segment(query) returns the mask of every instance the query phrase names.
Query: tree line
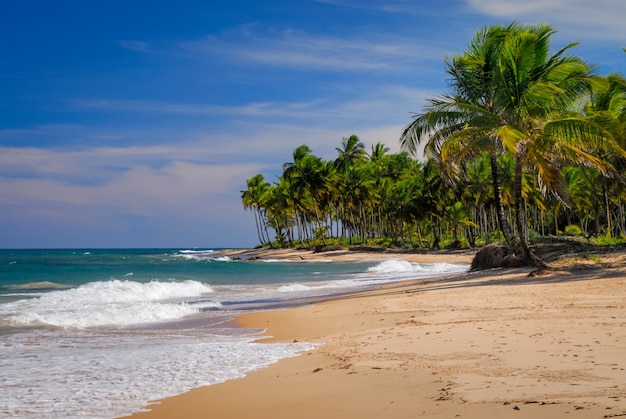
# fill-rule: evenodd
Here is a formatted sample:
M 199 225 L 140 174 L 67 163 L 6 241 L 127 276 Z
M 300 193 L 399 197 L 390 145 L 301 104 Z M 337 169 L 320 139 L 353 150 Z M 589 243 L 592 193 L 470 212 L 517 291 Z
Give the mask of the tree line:
M 355 134 L 343 139 L 334 160 L 327 161 L 314 155 L 306 144 L 293 151 L 293 161 L 284 164 L 278 180 L 270 184 L 259 174 L 247 180 L 247 189 L 242 192 L 243 206 L 254 211 L 260 243 L 319 245 L 338 238 L 352 243 L 405 246 L 482 245 L 496 240 L 505 242 L 526 260 L 533 260 L 528 238 L 535 235 L 570 234 L 593 238 L 626 238 L 625 189 L 626 145 L 626 79 L 620 74 L 598 76 L 591 65 L 569 51 L 577 44 L 570 44 L 555 53 L 550 53 L 550 38 L 556 32 L 548 25 L 522 25 L 515 23 L 507 26 L 488 26 L 478 31 L 464 52 L 445 60 L 449 91 L 429 101 L 400 134 L 401 153 L 392 153 L 380 142 L 368 150 Z M 426 162 L 412 159 L 420 146 L 424 147 Z

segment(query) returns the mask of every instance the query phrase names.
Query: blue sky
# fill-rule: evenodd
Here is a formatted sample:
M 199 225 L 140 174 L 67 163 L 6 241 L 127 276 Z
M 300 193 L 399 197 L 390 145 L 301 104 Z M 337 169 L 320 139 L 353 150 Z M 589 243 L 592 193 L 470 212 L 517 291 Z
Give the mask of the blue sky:
M 428 98 L 446 91 L 443 58 L 464 51 L 477 29 L 493 23 L 550 23 L 558 32 L 553 39 L 553 52 L 571 42 L 582 43 L 572 51 L 596 65 L 598 74 L 625 73 L 626 3 L 622 0 L 476 0 L 426 1 L 320 0 L 217 1 L 184 0 L 169 2 L 158 0 L 2 0 L 0 12 L 0 248 L 87 247 L 245 247 L 257 245 L 253 215 L 241 208 L 240 193 L 249 177 L 262 172 L 272 182 L 297 145 L 308 144 L 319 157 L 333 158 L 342 138 L 356 133 L 368 148 L 379 141 L 397 152 L 399 133 Z

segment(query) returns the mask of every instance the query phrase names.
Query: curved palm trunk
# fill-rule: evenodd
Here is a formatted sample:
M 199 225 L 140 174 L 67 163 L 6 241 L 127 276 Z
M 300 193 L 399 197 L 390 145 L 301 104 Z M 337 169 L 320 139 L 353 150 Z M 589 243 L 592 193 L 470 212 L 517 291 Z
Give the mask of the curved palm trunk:
M 497 166 L 497 161 L 494 153 L 490 153 L 490 159 L 492 175 L 492 181 L 494 192 L 494 196 L 498 221 L 501 230 L 508 245 L 512 245 L 514 240 L 513 232 L 505 214 L 501 196 L 501 189 Z
M 544 268 L 548 267 L 546 263 L 534 254 L 529 247 L 527 224 L 526 209 L 522 194 L 522 179 L 523 157 L 526 151 L 527 141 L 522 141 L 518 146 L 515 158 L 514 185 L 514 199 L 515 205 L 516 227 L 518 235 L 519 243 L 524 255 L 524 261 L 532 264 L 540 268 Z
M 253 209 L 255 221 L 256 231 L 257 229 L 257 235 L 261 245 L 265 244 L 262 233 L 261 225 L 261 217 L 260 212 L 257 207 L 254 207 Z

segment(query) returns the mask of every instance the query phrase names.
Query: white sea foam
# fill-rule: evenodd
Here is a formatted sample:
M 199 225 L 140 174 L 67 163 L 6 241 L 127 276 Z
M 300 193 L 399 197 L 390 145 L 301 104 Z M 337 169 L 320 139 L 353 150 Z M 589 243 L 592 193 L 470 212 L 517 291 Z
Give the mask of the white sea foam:
M 369 268 L 365 273 L 348 275 L 345 279 L 337 279 L 325 281 L 303 282 L 292 283 L 274 288 L 267 286 L 265 298 L 271 299 L 275 292 L 279 294 L 291 294 L 291 299 L 300 296 L 314 296 L 332 292 L 396 281 L 406 279 L 426 277 L 432 277 L 465 272 L 470 268 L 467 264 L 431 263 L 420 264 L 398 259 L 389 259 L 380 262 Z
M 150 401 L 181 393 L 189 389 L 240 377 L 253 370 L 267 366 L 282 358 L 295 356 L 300 352 L 311 349 L 313 345 L 304 343 L 286 344 L 258 344 L 251 337 L 208 334 L 197 331 L 178 331 L 173 335 L 162 331 L 144 332 L 47 331 L 40 331 L 4 335 L 0 360 L 0 418 L 110 418 L 123 416 L 143 409 Z
M 215 257 L 205 252 L 200 253 L 187 253 L 175 255 L 177 257 L 182 258 L 187 260 L 202 261 L 221 261 L 226 262 L 233 261 L 233 259 L 227 256 Z
M 186 254 L 198 254 L 211 253 L 216 252 L 213 250 L 180 250 L 179 253 Z
M 196 281 L 171 282 L 155 281 L 144 283 L 126 280 L 112 280 L 103 282 L 92 282 L 73 289 L 49 292 L 37 298 L 16 301 L 0 306 L 0 317 L 10 324 L 17 325 L 45 324 L 63 327 L 75 327 L 80 328 L 109 325 L 124 326 L 178 319 L 198 312 L 207 308 L 219 307 L 219 303 L 208 301 L 192 305 L 185 303 L 183 299 L 202 296 L 214 292 L 210 286 Z
M 299 283 L 292 283 L 294 284 L 285 285 L 278 288 L 277 291 L 282 293 L 299 292 L 305 292 L 314 289 L 314 287 L 306 285 Z M 317 288 L 322 288 L 318 286 Z
M 446 274 L 460 273 L 468 270 L 470 266 L 463 264 L 437 263 L 419 263 L 409 262 L 405 260 L 397 259 L 388 259 L 368 269 L 368 274 L 397 277 L 414 276 L 422 277 L 427 276 L 436 276 Z
M 212 253 L 214 253 L 214 250 L 181 250 L 172 256 L 181 258 L 189 260 L 202 260 L 213 259 Z
M 368 272 L 375 273 L 380 273 L 387 274 L 385 273 L 408 272 L 414 272 L 414 265 L 408 261 L 396 259 L 390 259 L 382 262 L 368 269 Z
M 222 257 L 213 258 L 210 260 L 221 261 L 228 262 L 233 260 L 230 257 L 226 256 L 220 256 Z

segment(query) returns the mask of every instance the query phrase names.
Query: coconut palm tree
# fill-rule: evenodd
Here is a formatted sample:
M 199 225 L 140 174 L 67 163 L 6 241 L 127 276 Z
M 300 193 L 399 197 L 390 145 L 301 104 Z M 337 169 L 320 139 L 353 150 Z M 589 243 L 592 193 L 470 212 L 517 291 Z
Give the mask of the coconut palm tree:
M 598 156 L 598 149 L 619 153 L 619 147 L 602 127 L 586 118 L 568 111 L 594 80 L 590 67 L 580 58 L 565 53 L 576 44 L 570 44 L 551 56 L 549 48 L 554 29 L 546 25 L 522 26 L 515 23 L 506 27 L 496 26 L 481 30 L 470 47 L 470 53 L 453 60 L 448 67 L 453 79 L 453 94 L 442 99 L 431 100 L 424 113 L 419 115 L 404 131 L 401 137 L 401 145 L 414 150 L 416 144 L 427 136 L 426 153 L 441 162 L 444 174 L 451 178 L 457 177 L 463 162 L 486 150 L 495 156 L 502 151 L 515 156 L 514 199 L 518 240 L 525 259 L 541 266 L 545 265 L 532 254 L 529 247 L 525 204 L 523 192 L 523 174 L 529 169 L 537 175 L 538 183 L 544 192 L 550 191 L 562 200 L 567 201 L 567 193 L 560 167 L 566 162 L 594 166 L 607 175 L 615 171 L 609 163 Z M 504 226 L 502 214 L 498 211 L 500 226 Z M 497 176 L 497 170 L 492 170 L 492 176 Z M 494 192 L 498 187 L 494 182 Z
M 387 154 L 390 149 L 382 144 L 383 143 L 379 142 L 374 145 L 372 145 L 372 150 L 369 156 L 370 161 L 377 162 L 381 161 Z
M 276 240 L 281 248 L 288 242 L 293 245 L 293 233 L 292 228 L 295 224 L 294 205 L 291 197 L 288 183 L 281 178 L 277 184 L 272 184 L 268 190 L 266 198 L 264 202 L 266 210 L 266 215 L 267 223 L 276 233 Z
M 585 113 L 589 118 L 607 128 L 619 144 L 622 149 L 626 149 L 626 78 L 620 74 L 614 73 L 604 79 L 605 83 L 599 85 L 593 90 L 589 101 L 585 107 Z M 606 235 L 610 237 L 612 229 L 611 216 L 609 203 L 611 195 L 618 198 L 618 211 L 623 214 L 623 202 L 619 197 L 625 193 L 624 182 L 609 184 L 605 178 L 598 179 L 605 196 L 602 200 L 605 204 L 605 210 L 607 221 Z M 618 157 L 611 161 L 618 171 L 624 176 L 626 169 L 626 158 Z M 617 216 L 618 220 L 623 222 L 623 216 Z
M 550 37 L 556 32 L 547 25 L 524 27 L 515 25 L 501 43 L 497 70 L 500 75 L 498 100 L 503 124 L 494 131 L 508 150 L 515 156 L 514 194 L 518 236 L 526 259 L 534 261 L 537 265 L 543 265 L 530 251 L 528 244 L 526 208 L 522 192 L 524 170 L 529 169 L 537 175 L 538 184 L 544 192 L 549 191 L 564 202 L 568 202 L 566 183 L 560 168 L 567 163 L 595 167 L 608 176 L 616 171 L 604 157 L 605 153 L 622 153 L 610 134 L 599 125 L 579 114 L 570 111 L 571 107 L 590 87 L 594 81 L 591 67 L 579 57 L 565 54 L 576 44 L 571 44 L 550 56 Z
M 270 186 L 265 180 L 263 174 L 258 174 L 246 180 L 247 190 L 241 192 L 241 196 L 244 209 L 250 209 L 253 211 L 255 218 L 255 223 L 259 240 L 261 244 L 265 244 L 265 235 L 262 233 L 265 231 L 264 212 L 263 202 L 265 199 Z
M 293 199 L 302 218 L 303 228 L 306 224 L 315 225 L 317 229 L 321 228 L 320 224 L 324 218 L 320 211 L 327 193 L 327 189 L 326 166 L 321 158 L 309 154 L 298 160 L 294 165 L 290 167 L 285 177 L 290 186 Z
M 500 125 L 499 110 L 497 100 L 498 78 L 497 67 L 499 52 L 499 45 L 509 29 L 501 26 L 490 26 L 478 32 L 465 53 L 445 61 L 446 71 L 450 77 L 451 93 L 435 99 L 430 100 L 423 113 L 416 115 L 414 121 L 403 130 L 400 140 L 402 147 L 414 153 L 418 145 L 425 141 L 425 152 L 427 157 L 441 163 L 443 176 L 450 180 L 459 177 L 460 168 L 465 161 L 475 158 L 485 152 L 489 152 L 494 199 L 499 226 L 508 244 L 513 244 L 513 233 L 507 220 L 502 202 L 497 160 L 497 156 L 503 152 L 503 145 L 499 137 L 493 134 L 493 130 Z
M 364 161 L 367 156 L 365 149 L 364 143 L 362 143 L 356 135 L 352 135 L 347 138 L 343 138 L 341 143 L 342 147 L 336 149 L 338 156 L 335 161 L 335 165 L 339 171 L 344 171 L 355 163 Z
M 487 245 L 490 239 L 489 234 L 490 232 L 488 220 L 488 214 L 492 208 L 493 198 L 493 184 L 491 178 L 490 154 L 485 152 L 484 156 L 467 165 L 465 172 L 465 178 L 461 190 L 461 196 L 464 202 L 472 211 L 474 215 L 473 217 L 485 238 Z M 471 245 L 473 245 L 473 237 Z

